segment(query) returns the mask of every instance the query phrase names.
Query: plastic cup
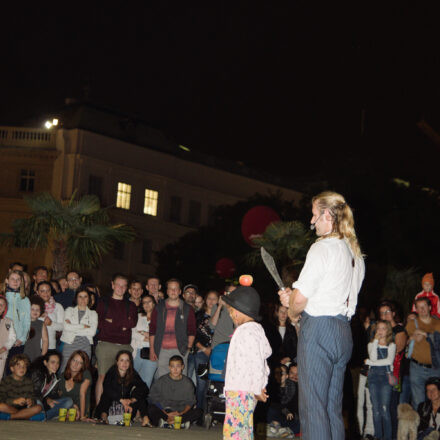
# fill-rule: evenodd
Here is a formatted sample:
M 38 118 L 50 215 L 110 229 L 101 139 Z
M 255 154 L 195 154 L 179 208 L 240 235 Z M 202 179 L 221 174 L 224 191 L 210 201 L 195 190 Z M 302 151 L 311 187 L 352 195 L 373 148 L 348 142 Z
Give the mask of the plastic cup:
M 175 416 L 174 419 L 174 429 L 180 429 L 181 427 L 182 417 L 180 416 Z
M 69 422 L 74 422 L 76 419 L 76 408 L 70 408 L 68 411 L 68 418 Z
M 124 413 L 123 416 L 124 425 L 127 427 L 131 426 L 130 425 L 131 418 L 132 414 L 130 413 Z
M 61 422 L 65 422 L 66 420 L 67 413 L 67 409 L 65 408 L 61 408 L 59 409 L 59 413 L 58 420 Z

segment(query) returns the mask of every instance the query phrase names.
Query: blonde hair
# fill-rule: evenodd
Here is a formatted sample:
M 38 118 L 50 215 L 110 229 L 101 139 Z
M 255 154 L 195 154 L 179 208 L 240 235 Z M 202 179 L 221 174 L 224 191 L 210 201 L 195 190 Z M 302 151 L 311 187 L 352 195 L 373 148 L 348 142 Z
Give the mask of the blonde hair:
M 17 270 L 13 270 L 7 275 L 6 279 L 8 280 L 11 274 L 15 274 L 19 275 L 21 281 L 20 284 L 20 289 L 19 291 L 21 299 L 25 298 L 26 297 L 25 284 L 23 273 L 22 271 Z M 3 288 L 5 293 L 7 289 L 7 287 L 6 283 L 5 283 Z
M 322 212 L 327 209 L 333 219 L 333 231 L 329 234 L 321 237 L 316 241 L 331 237 L 337 237 L 341 239 L 345 239 L 349 245 L 355 257 L 363 257 L 357 238 L 354 226 L 354 220 L 352 211 L 342 195 L 335 192 L 325 191 L 312 198 L 312 203 L 316 203 L 318 208 Z
M 387 347 L 392 341 L 393 343 L 393 334 L 392 327 L 390 322 L 385 320 L 378 320 L 372 327 L 371 335 L 372 334 L 371 342 L 373 342 L 375 338 L 376 331 L 379 324 L 383 324 L 387 327 L 386 338 L 386 343 Z

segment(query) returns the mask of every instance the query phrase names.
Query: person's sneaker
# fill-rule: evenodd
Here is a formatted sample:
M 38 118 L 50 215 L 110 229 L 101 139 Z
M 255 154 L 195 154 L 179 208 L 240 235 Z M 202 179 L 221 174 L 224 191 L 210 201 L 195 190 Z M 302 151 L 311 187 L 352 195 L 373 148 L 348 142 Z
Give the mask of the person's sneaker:
M 0 420 L 10 420 L 10 414 L 8 413 L 0 412 Z
M 188 421 L 182 424 L 184 429 L 189 429 L 191 425 L 191 423 L 192 422 Z
M 279 437 L 278 436 L 278 428 L 272 425 L 273 424 L 268 424 L 266 427 L 266 437 L 271 438 Z
M 158 423 L 158 427 L 161 428 L 163 428 L 165 424 L 165 423 L 164 419 L 160 418 Z
M 32 421 L 45 421 L 46 418 L 45 413 L 44 411 L 41 412 L 33 416 L 28 420 Z

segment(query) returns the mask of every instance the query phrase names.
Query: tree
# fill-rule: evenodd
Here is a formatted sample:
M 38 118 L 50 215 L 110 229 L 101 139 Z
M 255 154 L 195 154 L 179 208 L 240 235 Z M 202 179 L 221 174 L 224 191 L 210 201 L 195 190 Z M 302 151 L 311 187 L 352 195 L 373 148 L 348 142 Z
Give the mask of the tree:
M 95 195 L 86 195 L 77 200 L 75 192 L 70 199 L 65 202 L 58 200 L 48 193 L 42 193 L 24 198 L 31 211 L 31 217 L 15 219 L 12 226 L 12 234 L 2 234 L 2 242 L 16 247 L 39 248 L 49 248 L 52 252 L 54 278 L 65 276 L 68 269 L 82 271 L 96 267 L 101 263 L 103 255 L 110 251 L 116 241 L 125 242 L 133 240 L 135 235 L 134 231 L 131 227 L 124 224 L 111 224 L 107 208 L 101 208 L 99 200 Z

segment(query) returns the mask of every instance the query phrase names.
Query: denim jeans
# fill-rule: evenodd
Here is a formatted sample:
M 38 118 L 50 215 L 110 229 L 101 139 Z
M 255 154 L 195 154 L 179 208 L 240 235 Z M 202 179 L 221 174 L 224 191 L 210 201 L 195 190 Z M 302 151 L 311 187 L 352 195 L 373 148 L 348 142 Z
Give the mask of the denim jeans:
M 195 373 L 196 383 L 196 388 L 197 408 L 204 409 L 205 399 L 206 384 L 207 384 L 206 380 L 199 378 L 197 374 L 198 369 L 201 364 L 207 364 L 209 360 L 208 356 L 201 351 L 199 351 L 194 354 L 190 354 L 188 357 L 188 376 L 191 380 L 193 372 Z
M 390 404 L 392 388 L 388 383 L 387 367 L 370 367 L 368 378 L 368 385 L 373 408 L 373 420 L 375 433 L 375 437 L 386 440 L 392 440 L 392 430 L 390 408 Z
M 137 371 L 143 381 L 147 384 L 148 388 L 151 388 L 151 384 L 153 380 L 157 367 L 157 362 L 150 361 L 149 359 L 142 359 L 140 355 L 141 349 L 137 349 L 133 364 L 134 369 Z
M 404 376 L 403 375 L 401 379 L 402 381 L 402 390 L 400 394 L 399 404 L 400 403 L 406 403 L 411 404 L 411 390 L 409 374 Z
M 425 401 L 425 384 L 427 380 L 431 377 L 440 377 L 440 369 L 428 368 L 419 365 L 412 361 L 410 363 L 410 381 L 411 387 L 412 403 L 413 407 L 417 412 L 418 405 Z
M 59 415 L 59 409 L 64 408 L 68 409 L 72 407 L 73 405 L 73 400 L 69 397 L 62 397 L 55 399 L 58 403 L 54 405 L 55 406 L 46 410 L 46 419 L 49 420 Z

